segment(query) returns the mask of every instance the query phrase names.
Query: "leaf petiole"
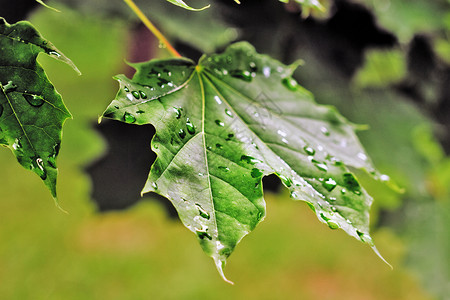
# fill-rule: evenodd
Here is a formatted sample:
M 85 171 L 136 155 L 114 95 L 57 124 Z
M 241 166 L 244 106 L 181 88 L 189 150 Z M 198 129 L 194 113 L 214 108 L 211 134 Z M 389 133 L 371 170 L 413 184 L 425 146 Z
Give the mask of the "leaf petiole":
M 124 0 L 124 1 L 138 17 L 151 32 L 157 37 L 161 44 L 163 44 L 168 51 L 175 57 L 182 57 L 169 42 L 165 37 L 153 24 L 145 15 L 135 3 L 131 0 Z

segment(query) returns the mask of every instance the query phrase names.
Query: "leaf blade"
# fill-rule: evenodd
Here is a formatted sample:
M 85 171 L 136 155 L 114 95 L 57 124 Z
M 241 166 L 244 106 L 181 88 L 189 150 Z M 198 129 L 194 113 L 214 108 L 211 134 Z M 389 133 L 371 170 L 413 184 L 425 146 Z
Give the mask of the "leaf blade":
M 56 158 L 59 151 L 62 133 L 62 127 L 66 119 L 72 117 L 62 101 L 61 97 L 47 78 L 43 69 L 36 61 L 37 55 L 42 52 L 67 63 L 77 70 L 73 63 L 48 41 L 44 39 L 30 23 L 22 21 L 10 26 L 3 18 L 0 18 L 0 50 L 2 54 L 0 61 L 0 129 L 1 143 L 12 151 L 21 165 L 37 174 L 42 179 L 56 201 L 56 179 L 57 175 Z
M 316 104 L 310 93 L 298 85 L 292 77 L 293 68 L 282 64 L 265 55 L 257 54 L 254 48 L 246 43 L 237 43 L 227 48 L 224 53 L 201 57 L 199 65 L 183 60 L 151 61 L 138 66 L 136 75 L 124 86 L 124 78 L 120 77 L 121 88 L 116 98 L 107 109 L 104 116 L 127 122 L 126 114 L 134 116 L 128 119 L 129 123 L 142 124 L 152 123 L 157 130 L 151 144 L 158 157 L 153 165 L 142 193 L 155 192 L 168 198 L 175 206 L 184 225 L 197 235 L 203 250 L 214 259 L 217 269 L 224 279 L 223 268 L 228 257 L 242 238 L 253 230 L 264 218 L 266 213 L 262 187 L 262 176 L 275 173 L 290 190 L 292 198 L 308 202 L 320 220 L 333 229 L 341 228 L 350 235 L 368 244 L 375 250 L 368 228 L 369 210 L 372 200 L 347 167 L 364 168 L 375 176 L 379 176 L 356 138 L 353 125 L 340 116 L 334 108 Z M 154 86 L 162 82 L 172 82 L 170 93 L 161 86 L 145 99 L 133 99 L 131 87 L 140 81 L 136 88 L 143 88 L 142 84 Z M 174 66 L 184 62 L 183 68 L 175 71 Z

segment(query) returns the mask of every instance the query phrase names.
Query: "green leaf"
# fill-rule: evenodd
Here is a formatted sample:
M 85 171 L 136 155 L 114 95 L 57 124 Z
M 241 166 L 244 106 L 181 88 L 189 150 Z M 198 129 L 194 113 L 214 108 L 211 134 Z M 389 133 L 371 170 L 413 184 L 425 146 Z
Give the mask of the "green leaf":
M 61 12 L 59 10 L 50 6 L 46 4 L 41 0 L 37 0 L 35 1 L 47 8 L 53 10 L 57 12 Z
M 266 213 L 261 179 L 265 175 L 276 174 L 290 191 L 293 199 L 306 201 L 321 221 L 333 229 L 341 228 L 350 235 L 368 244 L 376 251 L 369 233 L 369 209 L 372 199 L 349 170 L 348 166 L 365 169 L 375 177 L 383 180 L 387 177 L 376 172 L 354 133 L 354 126 L 344 119 L 334 108 L 316 104 L 311 94 L 299 85 L 291 76 L 296 66 L 286 66 L 268 56 L 258 54 L 250 44 L 242 42 L 229 46 L 223 54 L 203 56 L 197 66 L 192 61 L 185 59 L 154 60 L 132 65 L 137 71 L 132 80 L 120 74 L 116 78 L 121 86 L 116 97 L 102 116 L 134 124 L 153 124 L 157 130 L 151 144 L 158 157 L 153 165 L 142 193 L 155 192 L 168 198 L 174 204 L 184 225 L 196 234 L 204 251 L 213 258 L 224 280 L 223 266 L 238 242 L 262 221 Z
M 311 12 L 315 12 L 324 13 L 328 10 L 327 9 L 319 0 L 293 0 L 302 7 L 302 15 L 303 17 L 307 17 L 309 16 Z M 291 1 L 289 0 L 278 0 L 284 3 L 288 3 Z
M 37 55 L 42 52 L 67 63 L 79 72 L 70 60 L 66 57 L 48 41 L 42 37 L 30 23 L 23 21 L 10 26 L 4 19 L 0 17 L 0 144 L 10 148 L 21 165 L 37 174 L 51 191 L 52 196 L 56 199 L 56 180 L 57 174 L 56 159 L 60 146 L 62 131 L 62 126 L 65 120 L 71 116 L 64 104 L 61 97 L 50 82 L 41 66 L 36 61 Z
M 183 8 L 188 10 L 195 11 L 200 11 L 205 9 L 209 7 L 211 5 L 208 5 L 202 8 L 198 9 L 193 8 L 188 5 L 183 1 L 179 0 L 165 0 L 175 5 Z

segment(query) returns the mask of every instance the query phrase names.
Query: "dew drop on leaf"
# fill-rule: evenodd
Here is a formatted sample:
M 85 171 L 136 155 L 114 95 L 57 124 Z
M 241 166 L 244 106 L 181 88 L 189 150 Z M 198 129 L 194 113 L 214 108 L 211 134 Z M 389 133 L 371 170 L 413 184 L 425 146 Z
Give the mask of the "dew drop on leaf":
M 283 182 L 285 186 L 290 187 L 292 186 L 292 180 L 289 178 L 281 174 L 277 173 L 275 173 L 281 180 Z
M 125 92 L 129 92 L 130 91 L 128 87 L 124 86 L 126 87 L 123 88 Z
M 197 236 L 201 239 L 205 239 L 206 238 L 210 240 L 212 240 L 212 239 L 211 235 L 207 233 L 208 232 L 202 230 L 196 229 Z
M 330 229 L 336 229 L 340 228 L 339 224 L 331 220 L 329 220 L 328 219 L 327 224 Z
M 23 94 L 23 96 L 29 104 L 35 107 L 39 107 L 43 105 L 44 104 L 44 100 L 42 96 L 36 95 L 27 94 Z
M 187 118 L 186 127 L 188 132 L 193 135 L 194 133 L 195 135 L 195 128 L 193 124 L 189 119 L 190 118 Z
M 252 72 L 256 72 L 257 71 L 257 67 L 255 62 L 250 62 L 249 65 L 250 69 Z
M 262 176 L 263 174 L 259 169 L 255 168 L 254 167 L 251 171 L 251 176 L 254 178 L 258 178 Z
M 323 163 L 318 162 L 314 164 L 318 169 L 325 172 L 329 170 L 328 169 L 327 165 Z
M 230 169 L 228 167 L 222 166 L 217 167 L 221 170 L 226 171 L 224 172 L 228 172 Z
M 131 114 L 127 112 L 125 112 L 123 118 L 125 122 L 130 123 L 134 123 L 136 120 L 135 116 L 134 116 Z
M 287 88 L 292 91 L 296 91 L 298 88 L 298 84 L 296 80 L 290 77 L 287 77 L 282 79 L 282 84 Z
M 246 163 L 253 164 L 261 162 L 261 161 L 251 156 L 243 155 L 242 155 L 240 159 L 241 161 L 245 161 Z
M 137 91 L 132 91 L 131 93 L 135 99 L 140 99 L 140 93 Z
M 337 184 L 335 180 L 331 178 L 328 178 L 327 180 L 322 183 L 322 186 L 327 190 L 330 192 L 337 186 Z
M 322 133 L 326 136 L 330 136 L 330 133 L 326 127 L 321 127 L 320 129 Z
M 233 117 L 233 115 L 231 111 L 227 109 L 225 109 L 226 116 L 227 114 L 229 117 Z
M 210 215 L 209 214 L 200 204 L 196 203 L 195 204 L 195 205 L 197 208 L 199 212 L 200 216 L 208 220 L 210 219 Z
M 271 70 L 270 67 L 266 66 L 263 68 L 263 75 L 267 78 L 269 78 L 271 74 Z
M 17 87 L 17 85 L 13 84 L 13 82 L 11 81 L 7 81 L 9 82 L 5 85 L 3 87 L 4 92 L 7 93 L 14 91 Z
M 142 99 L 146 99 L 147 97 L 146 93 L 140 90 L 139 89 L 139 94 Z
M 216 148 L 221 149 L 224 147 L 220 144 L 218 142 L 216 145 Z
M 156 182 L 154 182 L 151 184 L 155 191 L 156 190 L 158 189 L 158 186 Z
M 354 174 L 349 173 L 345 173 L 344 175 L 343 173 L 344 182 L 347 188 L 352 191 L 355 192 L 358 190 L 359 190 L 359 184 L 356 179 L 353 175 Z
M 180 119 L 182 115 L 182 109 L 180 108 L 175 107 L 172 109 L 174 109 L 176 116 L 177 119 Z
M 306 154 L 310 155 L 314 155 L 315 154 L 315 150 L 312 148 L 308 146 L 306 146 L 303 148 L 306 153 Z
M 215 123 L 219 126 L 223 127 L 224 125 L 224 123 L 223 122 L 219 120 L 215 120 Z
M 180 129 L 178 133 L 178 134 L 182 140 L 183 139 L 184 139 L 186 135 L 186 132 L 182 129 Z
M 33 158 L 32 165 L 32 170 L 43 180 L 47 179 L 47 175 L 43 165 L 43 161 L 42 158 Z
M 230 71 L 230 75 L 233 77 L 241 79 L 248 82 L 251 82 L 253 78 L 252 73 L 248 71 L 244 70 L 232 70 L 234 71 Z

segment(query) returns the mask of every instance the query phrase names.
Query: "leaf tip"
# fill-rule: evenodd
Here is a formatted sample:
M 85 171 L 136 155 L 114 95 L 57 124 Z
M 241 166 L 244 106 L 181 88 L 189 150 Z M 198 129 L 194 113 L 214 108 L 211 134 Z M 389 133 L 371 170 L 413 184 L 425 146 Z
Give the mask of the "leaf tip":
M 69 215 L 69 212 L 62 208 L 62 206 L 60 205 L 58 200 L 56 196 L 54 196 L 53 199 L 56 207 L 62 212 L 68 215 Z
M 391 270 L 393 270 L 393 266 L 381 255 L 377 248 L 374 245 L 370 247 L 372 248 L 372 249 L 379 258 L 390 267 Z
M 228 283 L 232 285 L 235 283 L 227 279 L 224 273 L 223 268 L 225 264 L 225 261 L 217 257 L 213 257 L 213 258 L 215 262 L 216 267 L 223 280 Z

